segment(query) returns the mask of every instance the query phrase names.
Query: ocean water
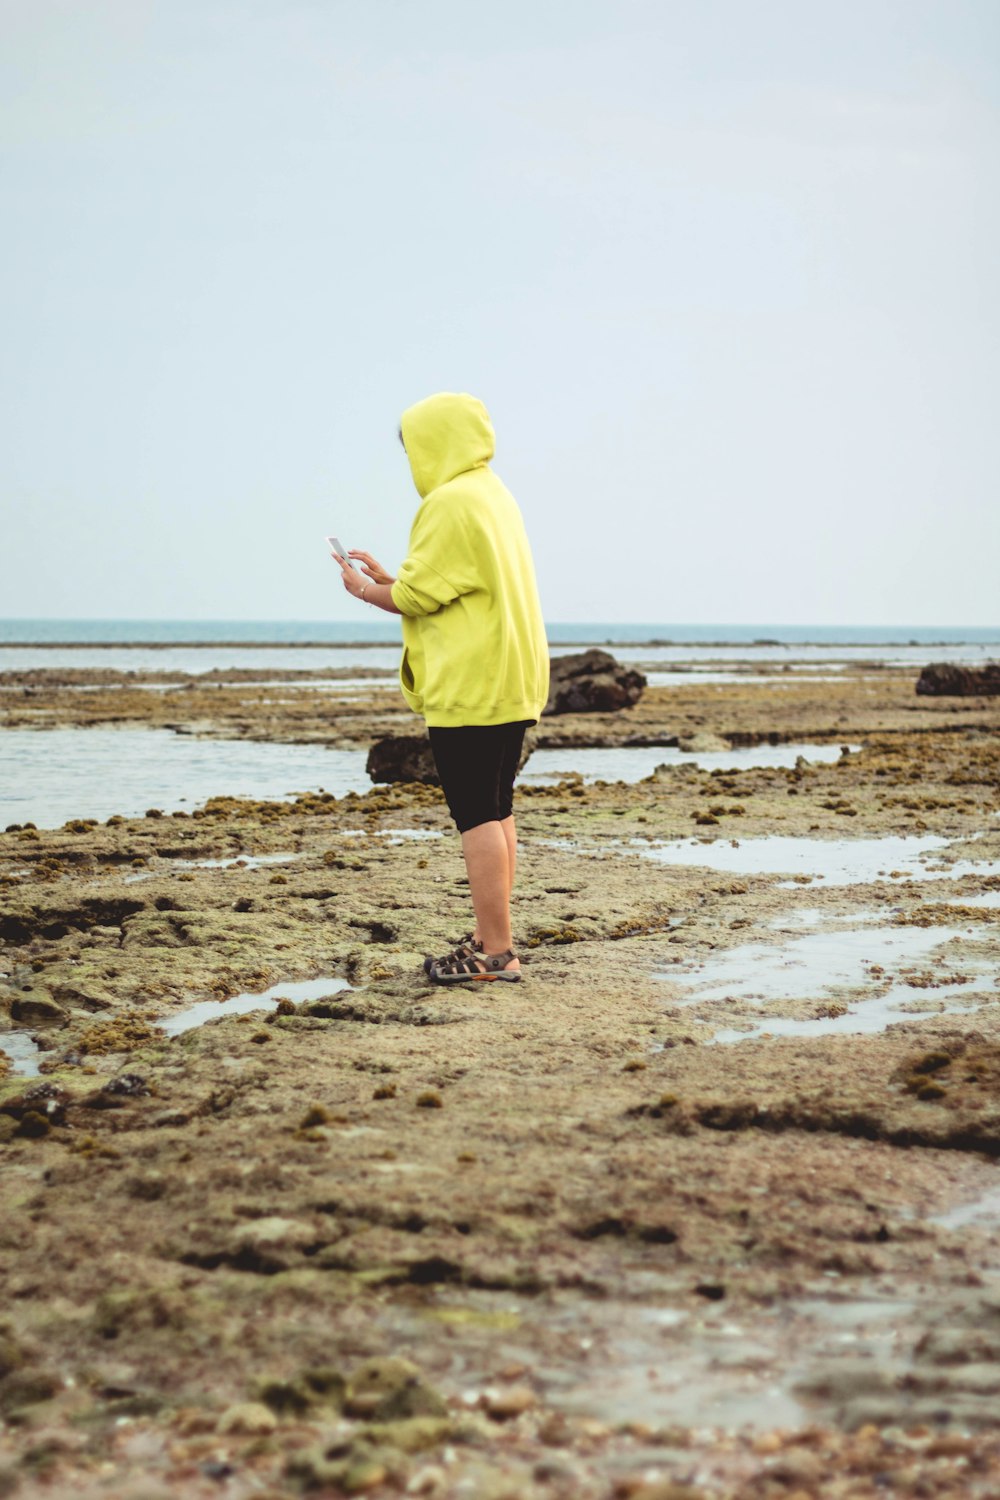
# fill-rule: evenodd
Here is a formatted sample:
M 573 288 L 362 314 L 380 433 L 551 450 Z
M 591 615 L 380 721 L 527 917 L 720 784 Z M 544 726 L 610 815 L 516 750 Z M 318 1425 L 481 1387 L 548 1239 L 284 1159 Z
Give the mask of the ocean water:
M 333 668 L 350 671 L 374 668 L 393 671 L 399 666 L 400 644 L 373 643 L 298 645 L 252 645 L 171 643 L 164 645 L 0 645 L 0 672 L 105 669 L 123 672 L 208 674 L 229 669 L 252 670 L 265 679 L 277 670 L 322 671 Z M 841 669 L 845 666 L 908 667 L 916 673 L 931 660 L 974 666 L 1000 658 L 1000 644 L 958 643 L 933 646 L 826 644 L 757 645 L 749 643 L 655 645 L 614 641 L 605 646 L 620 662 L 654 668 L 710 671 L 722 665 L 730 669 L 769 669 L 772 680 L 781 675 Z M 587 648 L 585 641 L 551 647 L 554 655 Z
M 105 819 L 113 815 L 139 816 L 153 806 L 163 812 L 188 811 L 216 795 L 286 801 L 303 792 L 328 791 L 339 799 L 351 791 L 363 796 L 373 785 L 366 771 L 366 752 L 305 745 L 210 739 L 144 727 L 100 726 L 91 728 L 13 729 L 0 732 L 0 828 L 30 822 L 41 828 L 54 828 L 73 818 Z M 794 764 L 799 753 L 819 762 L 839 759 L 840 745 L 764 745 L 749 748 L 689 754 L 665 747 L 590 748 L 565 751 L 534 751 L 520 777 L 521 782 L 550 783 L 577 772 L 585 779 L 634 782 L 651 773 L 658 764 L 696 763 L 704 768 Z
M 365 771 L 366 753 L 322 746 L 208 739 L 148 728 L 101 726 L 90 728 L 61 727 L 47 730 L 10 729 L 0 732 L 0 828 L 30 821 L 43 828 L 57 827 L 73 817 L 103 820 L 112 815 L 139 816 L 152 807 L 167 812 L 190 809 L 217 795 L 272 800 L 288 800 L 300 793 L 324 790 L 339 798 L 352 791 L 362 795 L 373 787 Z
M 30 821 L 52 827 L 69 818 L 143 812 L 147 807 L 190 808 L 214 793 L 275 798 L 323 786 L 337 794 L 368 789 L 363 753 L 312 747 L 209 741 L 151 731 L 107 728 L 0 731 L 0 823 Z M 153 674 L 152 688 L 170 689 L 170 673 L 209 674 L 229 668 L 250 669 L 266 682 L 277 670 L 380 669 L 386 691 L 391 691 L 399 656 L 399 621 L 365 616 L 356 622 L 61 620 L 0 620 L 0 674 L 32 670 L 96 669 Z M 931 659 L 974 664 L 1000 657 L 1000 629 L 656 624 L 551 623 L 547 630 L 555 653 L 600 644 L 624 661 L 645 664 L 652 682 L 674 687 L 691 680 L 723 683 L 747 675 L 765 691 L 867 663 L 874 672 L 890 665 L 918 670 Z M 583 752 L 570 767 L 534 761 L 527 779 L 567 768 L 610 779 L 634 780 L 671 756 L 663 751 L 630 750 L 597 764 L 604 751 Z M 0 680 L 0 698 L 23 691 L 15 679 Z
M 393 671 L 398 667 L 401 649 L 398 642 L 391 644 L 328 645 L 313 647 L 291 645 L 237 646 L 226 644 L 196 646 L 186 643 L 122 645 L 0 645 L 0 672 L 20 672 L 38 670 L 111 670 L 125 672 L 161 672 L 203 674 L 230 669 L 253 670 L 266 680 L 275 670 L 320 671 L 331 669 L 375 668 Z
M 257 670 L 264 678 L 276 670 L 393 669 L 399 664 L 399 621 L 367 618 L 356 622 L 168 621 L 102 620 L 0 620 L 0 672 L 81 669 L 204 674 L 227 669 Z M 546 627 L 554 653 L 597 645 L 610 649 L 621 661 L 666 669 L 761 668 L 790 673 L 863 664 L 920 668 L 931 660 L 973 665 L 1000 658 L 1000 629 L 843 627 L 744 625 L 613 624 L 567 624 L 556 622 Z
M 210 643 L 285 645 L 322 644 L 338 645 L 379 644 L 400 639 L 399 620 L 380 619 L 367 612 L 353 621 L 324 621 L 53 619 L 0 619 L 0 645 L 18 643 L 128 644 L 139 643 L 175 644 Z M 545 627 L 552 645 L 762 645 L 871 646 L 988 645 L 1000 648 L 1000 624 L 994 627 L 932 626 L 814 625 L 552 622 Z

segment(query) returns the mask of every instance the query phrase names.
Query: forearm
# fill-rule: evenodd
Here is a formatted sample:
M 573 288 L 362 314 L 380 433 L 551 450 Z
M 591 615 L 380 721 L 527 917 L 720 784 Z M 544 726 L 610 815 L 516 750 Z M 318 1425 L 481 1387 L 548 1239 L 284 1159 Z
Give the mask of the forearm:
M 392 583 L 378 584 L 369 582 L 364 585 L 363 593 L 359 595 L 365 603 L 371 604 L 390 614 L 398 615 L 402 613 L 393 601 L 391 592 Z

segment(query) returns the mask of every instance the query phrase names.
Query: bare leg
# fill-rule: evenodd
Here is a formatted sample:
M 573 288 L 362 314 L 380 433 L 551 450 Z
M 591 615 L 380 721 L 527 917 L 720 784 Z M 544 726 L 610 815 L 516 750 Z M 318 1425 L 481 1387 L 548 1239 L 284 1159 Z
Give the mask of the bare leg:
M 480 824 L 462 834 L 462 845 L 476 919 L 476 926 L 486 954 L 500 953 L 512 947 L 510 915 L 510 894 L 512 875 L 509 840 L 513 837 L 513 819 L 509 819 L 511 826 L 509 834 L 501 822 L 496 820 Z M 516 959 L 505 967 L 520 968 Z
M 517 838 L 514 816 L 510 815 L 499 824 L 504 836 L 507 848 L 508 864 L 507 895 L 509 907 L 515 880 L 517 857 Z M 477 917 L 473 932 L 473 941 L 478 942 L 482 941 Z
M 514 817 L 511 815 L 499 823 L 507 843 L 508 857 L 508 904 L 512 894 L 515 880 L 517 859 L 517 837 Z

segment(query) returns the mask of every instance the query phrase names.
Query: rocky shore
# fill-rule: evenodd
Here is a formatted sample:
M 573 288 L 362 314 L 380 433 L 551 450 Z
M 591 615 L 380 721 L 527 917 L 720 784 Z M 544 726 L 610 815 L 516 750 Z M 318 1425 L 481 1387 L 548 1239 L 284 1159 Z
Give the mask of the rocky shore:
M 633 785 L 564 781 L 522 788 L 517 808 L 523 847 L 514 909 L 525 983 L 436 990 L 420 962 L 467 931 L 467 882 L 439 791 L 418 785 L 262 804 L 219 798 L 192 812 L 0 834 L 0 1025 L 27 1050 L 0 1083 L 0 1494 L 145 1500 L 343 1495 L 681 1500 L 733 1497 L 996 1496 L 1000 1475 L 1000 701 L 915 695 L 912 673 L 855 668 L 826 681 L 699 683 L 646 690 L 632 709 L 543 719 L 537 746 L 674 745 L 701 734 L 728 743 L 856 744 L 830 763 L 710 771 L 674 764 Z M 179 679 L 167 693 L 107 673 L 7 673 L 0 684 L 0 724 L 39 729 L 118 722 L 197 734 L 360 747 L 416 725 L 385 684 L 340 695 L 294 674 Z M 859 870 L 855 880 L 763 858 L 776 838 L 801 840 Z M 230 1014 L 227 999 L 265 990 L 267 1008 Z M 782 984 L 744 982 L 773 950 Z M 207 1000 L 218 1018 L 181 1031 L 187 1009 Z M 835 970 L 849 937 L 860 957 L 850 974 Z M 892 1005 L 867 1035 L 850 1024 Z M 280 989 L 320 979 L 308 999 Z

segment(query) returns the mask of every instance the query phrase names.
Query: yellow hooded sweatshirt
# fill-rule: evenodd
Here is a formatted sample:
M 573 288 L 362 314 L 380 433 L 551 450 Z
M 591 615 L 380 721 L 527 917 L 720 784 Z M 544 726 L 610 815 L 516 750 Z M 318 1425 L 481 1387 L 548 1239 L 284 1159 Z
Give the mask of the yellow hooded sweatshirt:
M 548 694 L 549 655 L 530 548 L 518 505 L 488 464 L 494 453 L 494 431 L 484 404 L 470 395 L 439 393 L 405 411 L 400 428 L 421 503 L 411 528 L 408 555 L 390 592 L 401 615 L 404 647 L 399 677 L 406 701 L 432 727 L 490 725 L 538 719 Z

